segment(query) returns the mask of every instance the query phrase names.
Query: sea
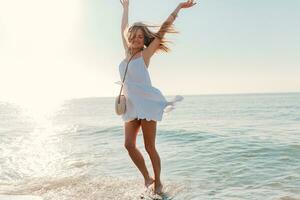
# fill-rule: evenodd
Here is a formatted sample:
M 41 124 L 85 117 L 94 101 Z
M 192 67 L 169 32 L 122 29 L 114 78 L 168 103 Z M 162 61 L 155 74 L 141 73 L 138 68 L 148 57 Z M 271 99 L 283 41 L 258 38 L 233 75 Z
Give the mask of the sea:
M 154 195 L 151 187 L 146 189 L 143 184 L 143 177 L 130 158 L 124 144 L 124 123 L 114 110 L 115 97 L 91 97 L 64 100 L 51 109 L 35 109 L 11 102 L 0 101 L 0 200 L 7 200 L 118 200 L 152 199 L 177 200 L 300 200 L 300 93 L 253 93 L 245 94 L 183 95 L 184 100 L 177 103 L 176 108 L 164 116 L 162 121 L 157 122 L 156 139 L 156 147 L 161 159 L 161 179 L 164 186 L 162 196 Z M 144 147 L 141 128 L 137 140 L 137 146 L 143 155 L 150 174 L 153 175 L 151 161 Z M 171 100 L 174 96 L 165 96 Z

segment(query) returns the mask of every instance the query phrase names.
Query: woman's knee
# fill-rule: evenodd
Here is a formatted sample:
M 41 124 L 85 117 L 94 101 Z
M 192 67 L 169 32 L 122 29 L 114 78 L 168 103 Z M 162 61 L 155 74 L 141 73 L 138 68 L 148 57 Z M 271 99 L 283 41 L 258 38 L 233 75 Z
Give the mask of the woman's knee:
M 149 145 L 145 145 L 145 150 L 146 148 L 147 153 L 151 154 L 156 152 L 156 148 L 155 145 L 151 145 L 153 144 Z
M 130 142 L 126 142 L 125 141 L 124 146 L 128 151 L 134 150 L 136 147 L 136 145 L 134 143 Z

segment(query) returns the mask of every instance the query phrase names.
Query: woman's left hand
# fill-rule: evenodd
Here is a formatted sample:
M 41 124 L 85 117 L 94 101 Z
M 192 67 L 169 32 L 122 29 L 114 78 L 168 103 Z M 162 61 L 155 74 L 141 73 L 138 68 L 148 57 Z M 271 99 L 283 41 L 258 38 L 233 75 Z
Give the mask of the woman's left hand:
M 180 8 L 189 8 L 195 5 L 196 3 L 193 2 L 193 0 L 186 0 L 188 1 L 179 4 L 180 6 Z

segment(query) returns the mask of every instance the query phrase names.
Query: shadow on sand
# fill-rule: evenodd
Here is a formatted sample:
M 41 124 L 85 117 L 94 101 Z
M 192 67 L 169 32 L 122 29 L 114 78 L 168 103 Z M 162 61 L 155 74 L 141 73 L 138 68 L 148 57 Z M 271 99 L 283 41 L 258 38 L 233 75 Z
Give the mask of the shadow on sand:
M 148 192 L 143 193 L 140 195 L 140 199 L 147 200 L 170 200 L 174 199 L 174 196 L 172 196 L 166 192 L 164 192 L 161 194 L 160 195 L 156 194 L 155 194 L 152 192 L 146 191 Z

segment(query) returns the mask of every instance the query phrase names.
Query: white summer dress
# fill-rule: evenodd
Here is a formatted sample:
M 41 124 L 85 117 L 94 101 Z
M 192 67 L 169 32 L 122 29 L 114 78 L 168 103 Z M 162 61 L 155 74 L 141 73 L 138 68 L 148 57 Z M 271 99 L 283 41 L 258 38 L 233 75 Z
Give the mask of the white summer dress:
M 175 108 L 175 103 L 184 99 L 181 95 L 176 95 L 172 101 L 167 101 L 166 99 L 160 91 L 160 90 L 152 86 L 148 69 L 144 61 L 143 57 L 141 52 L 141 56 L 131 59 L 127 71 L 123 88 L 123 93 L 126 98 L 126 112 L 120 116 L 122 116 L 123 121 L 128 122 L 135 119 L 145 119 L 148 121 L 152 120 L 157 121 L 161 121 L 163 114 L 169 112 Z M 119 65 L 119 69 L 120 79 L 123 80 L 124 75 L 126 67 L 128 61 L 125 58 Z M 120 81 L 114 83 L 121 84 L 123 83 Z

